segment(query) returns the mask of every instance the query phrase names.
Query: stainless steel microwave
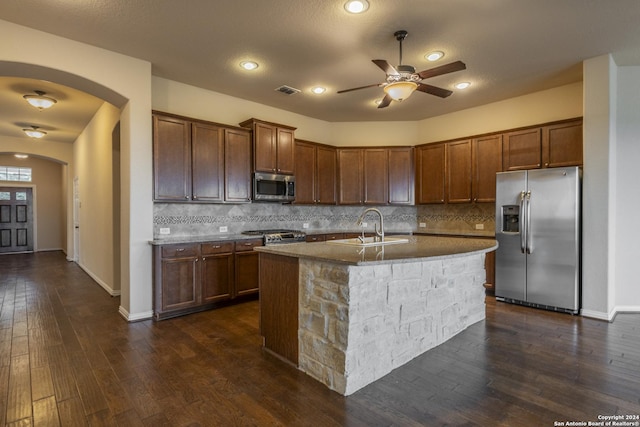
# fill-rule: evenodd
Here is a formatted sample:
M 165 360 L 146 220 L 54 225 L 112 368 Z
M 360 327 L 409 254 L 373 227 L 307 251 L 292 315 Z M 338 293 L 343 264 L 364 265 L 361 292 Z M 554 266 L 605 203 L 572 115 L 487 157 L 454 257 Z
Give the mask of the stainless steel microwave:
M 273 174 L 256 172 L 253 176 L 253 200 L 257 201 L 288 202 L 294 201 L 295 197 L 295 177 L 291 175 Z

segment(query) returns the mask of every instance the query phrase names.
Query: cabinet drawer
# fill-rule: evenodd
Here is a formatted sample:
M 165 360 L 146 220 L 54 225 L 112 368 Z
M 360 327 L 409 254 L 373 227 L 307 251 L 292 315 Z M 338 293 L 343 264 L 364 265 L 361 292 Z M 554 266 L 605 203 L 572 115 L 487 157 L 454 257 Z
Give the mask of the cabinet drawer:
M 191 244 L 177 244 L 175 245 L 167 245 L 162 247 L 162 258 L 172 258 L 198 256 L 198 246 Z
M 209 243 L 203 243 L 201 246 L 201 251 L 203 256 L 208 255 L 222 253 L 226 253 L 233 252 L 233 242 L 213 242 Z
M 344 239 L 345 238 L 345 234 L 343 233 L 331 233 L 325 235 L 325 241 L 336 240 Z
M 323 234 L 320 234 L 316 235 L 307 235 L 306 238 L 306 242 L 323 242 L 326 240 L 326 236 Z
M 261 239 L 253 239 L 249 240 L 235 241 L 235 250 L 236 252 L 247 251 L 253 250 L 254 247 L 261 246 L 263 245 L 263 240 Z

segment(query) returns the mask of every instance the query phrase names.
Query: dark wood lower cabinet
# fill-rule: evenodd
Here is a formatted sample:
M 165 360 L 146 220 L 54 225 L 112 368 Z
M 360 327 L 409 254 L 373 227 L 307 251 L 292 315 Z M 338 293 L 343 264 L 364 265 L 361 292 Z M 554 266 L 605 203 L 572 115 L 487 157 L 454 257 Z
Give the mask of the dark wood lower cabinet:
M 260 330 L 265 348 L 284 358 L 297 366 L 298 362 L 298 259 L 296 258 L 264 253 L 260 253 Z
M 212 308 L 219 304 L 233 302 L 236 298 L 251 295 L 257 295 L 259 291 L 258 262 L 258 253 L 253 251 L 253 247 L 262 245 L 262 239 L 249 239 L 251 240 L 165 245 L 154 246 L 154 319 L 159 320 L 205 310 Z

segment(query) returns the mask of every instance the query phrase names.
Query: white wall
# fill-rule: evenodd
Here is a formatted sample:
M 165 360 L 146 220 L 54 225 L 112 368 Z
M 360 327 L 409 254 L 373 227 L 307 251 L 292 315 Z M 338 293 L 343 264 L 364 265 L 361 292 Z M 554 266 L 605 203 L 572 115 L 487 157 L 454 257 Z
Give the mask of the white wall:
M 74 143 L 74 155 L 79 186 L 80 206 L 79 212 L 80 242 L 79 265 L 106 290 L 112 295 L 120 294 L 113 276 L 114 253 L 113 242 L 113 217 L 112 132 L 120 117 L 120 110 L 108 103 L 104 103 Z
M 615 269 L 612 261 L 615 256 L 615 245 L 613 244 L 615 228 L 614 204 L 610 201 L 615 198 L 615 180 L 611 172 L 615 167 L 615 96 L 616 78 L 615 65 L 609 54 L 584 61 L 584 163 L 583 186 L 583 212 L 582 307 L 582 314 L 592 317 L 607 319 L 612 318 L 613 306 L 612 292 L 615 281 Z
M 615 291 L 614 299 L 615 311 L 633 311 L 640 312 L 640 287 L 638 283 L 638 269 L 637 264 L 640 254 L 638 247 L 640 240 L 640 229 L 637 224 L 640 210 L 640 191 L 638 191 L 638 168 L 640 161 L 640 66 L 625 66 L 617 68 L 616 145 L 616 162 L 612 172 L 615 176 L 616 190 L 613 202 L 615 206 L 615 239 L 613 243 L 615 247 Z
M 152 189 L 151 64 L 147 62 L 0 20 L 0 39 L 3 43 L 0 53 L 0 73 L 10 69 L 13 75 L 45 79 L 81 90 L 99 97 L 121 109 L 121 249 L 121 285 L 122 289 L 120 312 L 128 321 L 152 316 L 151 248 L 148 242 L 153 238 L 152 219 L 153 212 Z
M 34 228 L 35 235 L 34 244 L 34 251 L 59 250 L 64 248 L 66 229 L 64 225 L 64 202 L 62 197 L 63 189 L 62 173 L 63 165 L 57 162 L 31 156 L 27 159 L 18 159 L 11 155 L 0 154 L 0 165 L 4 166 L 27 167 L 32 169 L 32 181 L 28 184 L 23 182 L 15 183 L 3 181 L 0 186 L 32 186 L 34 190 L 34 217 L 35 221 Z

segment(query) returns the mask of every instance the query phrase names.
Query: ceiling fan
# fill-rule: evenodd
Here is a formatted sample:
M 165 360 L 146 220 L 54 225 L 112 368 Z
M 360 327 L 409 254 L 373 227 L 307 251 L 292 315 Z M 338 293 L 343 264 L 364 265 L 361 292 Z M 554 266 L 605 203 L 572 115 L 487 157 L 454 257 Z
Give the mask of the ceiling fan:
M 338 91 L 337 94 L 373 87 L 382 87 L 385 92 L 385 96 L 377 107 L 380 108 L 386 108 L 393 100 L 401 101 L 409 96 L 416 90 L 443 98 L 450 96 L 453 92 L 449 90 L 426 84 L 421 82 L 421 80 L 449 73 L 466 69 L 466 65 L 461 61 L 454 62 L 433 68 L 416 73 L 414 66 L 402 65 L 402 43 L 408 34 L 406 30 L 399 30 L 394 33 L 395 38 L 399 43 L 399 65 L 395 67 L 389 64 L 386 60 L 377 59 L 371 61 L 386 73 L 386 82 L 364 86 Z

